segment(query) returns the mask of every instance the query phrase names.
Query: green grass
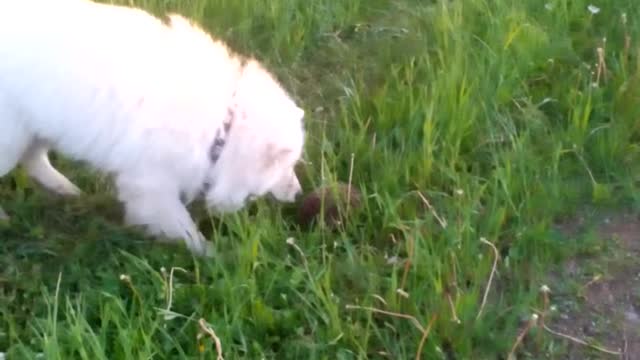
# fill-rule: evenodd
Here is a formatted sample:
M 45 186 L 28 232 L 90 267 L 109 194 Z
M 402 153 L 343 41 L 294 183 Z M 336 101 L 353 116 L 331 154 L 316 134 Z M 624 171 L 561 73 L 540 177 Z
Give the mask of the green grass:
M 30 359 L 43 352 L 47 359 L 215 359 L 215 345 L 207 335 L 198 340 L 198 320 L 204 317 L 221 341 L 225 359 L 313 359 L 416 358 L 423 332 L 409 319 L 373 312 L 370 308 L 412 316 L 424 327 L 434 320 L 421 352 L 422 359 L 506 359 L 523 323 L 541 304 L 539 292 L 550 268 L 567 257 L 590 250 L 594 242 L 562 238 L 551 228 L 555 219 L 569 216 L 583 206 L 636 207 L 640 199 L 635 179 L 640 169 L 640 40 L 640 3 L 633 0 L 597 0 L 601 12 L 591 15 L 584 0 L 548 0 L 550 11 L 540 0 L 272 0 L 129 0 L 157 13 L 172 9 L 195 19 L 240 52 L 257 56 L 271 68 L 306 109 L 308 134 L 307 165 L 300 170 L 306 189 L 325 183 L 351 180 L 367 197 L 362 209 L 336 234 L 321 228 L 299 229 L 287 210 L 263 200 L 236 215 L 214 220 L 197 211 L 202 226 L 209 229 L 219 255 L 213 260 L 194 259 L 184 248 L 153 244 L 151 239 L 120 226 L 119 209 L 108 182 L 85 169 L 56 158 L 58 165 L 89 194 L 78 200 L 51 199 L 17 171 L 0 182 L 2 204 L 14 221 L 0 230 L 0 349 L 13 359 Z M 541 342 L 528 340 L 518 348 L 519 358 L 553 358 L 562 355 L 562 342 L 545 334 Z M 481 238 L 495 244 L 501 256 L 483 313 L 478 315 L 495 256 Z M 603 47 L 607 73 L 596 80 L 599 47 Z M 292 237 L 297 248 L 285 242 Z

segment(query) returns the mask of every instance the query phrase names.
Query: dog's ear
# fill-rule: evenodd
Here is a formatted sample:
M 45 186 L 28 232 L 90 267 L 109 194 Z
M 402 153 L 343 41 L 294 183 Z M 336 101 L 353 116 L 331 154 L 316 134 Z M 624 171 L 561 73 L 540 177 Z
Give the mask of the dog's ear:
M 264 159 L 264 164 L 265 168 L 269 168 L 276 167 L 280 163 L 285 162 L 289 156 L 293 153 L 293 149 L 285 147 L 279 146 L 273 143 L 269 143 L 266 149 Z

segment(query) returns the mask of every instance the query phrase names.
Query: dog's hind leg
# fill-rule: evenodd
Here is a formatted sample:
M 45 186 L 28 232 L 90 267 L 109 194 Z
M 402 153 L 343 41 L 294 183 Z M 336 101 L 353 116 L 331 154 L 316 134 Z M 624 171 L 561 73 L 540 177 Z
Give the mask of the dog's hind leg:
M 6 175 L 16 167 L 25 152 L 28 148 L 31 141 L 31 134 L 18 122 L 13 113 L 0 106 L 0 178 Z M 6 221 L 9 217 L 0 206 L 0 220 Z
M 21 160 L 22 165 L 30 176 L 48 190 L 63 196 L 76 196 L 82 193 L 80 189 L 56 169 L 50 162 L 48 155 L 48 148 L 41 143 L 35 141 L 26 152 Z

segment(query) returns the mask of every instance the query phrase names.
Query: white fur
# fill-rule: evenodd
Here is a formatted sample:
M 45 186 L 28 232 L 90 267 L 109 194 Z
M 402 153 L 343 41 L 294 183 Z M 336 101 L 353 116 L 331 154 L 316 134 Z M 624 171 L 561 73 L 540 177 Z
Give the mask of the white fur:
M 279 201 L 292 201 L 301 190 L 293 168 L 301 155 L 304 143 L 303 112 L 269 73 L 255 59 L 244 62 L 224 45 L 178 15 L 171 15 L 169 25 L 141 10 L 95 3 L 85 0 L 0 0 L 0 177 L 21 163 L 33 178 L 50 190 L 65 195 L 78 195 L 81 191 L 49 163 L 47 151 L 54 149 L 72 158 L 85 161 L 98 169 L 115 175 L 119 199 L 126 205 L 126 223 L 146 226 L 150 233 L 174 239 L 184 239 L 192 252 L 203 253 L 205 242 L 181 200 L 181 195 L 189 202 L 196 197 L 205 182 L 212 184 L 205 196 L 208 207 L 220 212 L 235 211 L 243 207 L 247 199 L 271 192 Z M 219 160 L 212 166 L 208 151 L 230 110 L 234 115 L 234 121 Z

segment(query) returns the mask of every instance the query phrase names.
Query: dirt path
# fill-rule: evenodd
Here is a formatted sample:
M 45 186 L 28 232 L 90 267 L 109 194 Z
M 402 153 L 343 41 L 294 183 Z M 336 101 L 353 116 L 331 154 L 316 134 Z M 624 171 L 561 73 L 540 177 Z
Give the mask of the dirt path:
M 628 213 L 612 214 L 591 216 L 588 220 L 583 217 L 560 224 L 557 228 L 566 236 L 596 236 L 603 241 L 602 251 L 593 255 L 571 259 L 562 265 L 551 277 L 552 303 L 556 308 L 551 326 L 561 332 L 586 341 L 594 345 L 619 352 L 620 355 L 609 354 L 571 341 L 566 341 L 567 351 L 566 359 L 584 360 L 589 359 L 616 359 L 633 360 L 640 359 L 640 215 Z

